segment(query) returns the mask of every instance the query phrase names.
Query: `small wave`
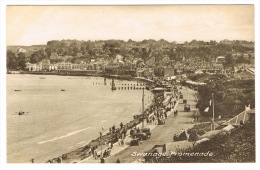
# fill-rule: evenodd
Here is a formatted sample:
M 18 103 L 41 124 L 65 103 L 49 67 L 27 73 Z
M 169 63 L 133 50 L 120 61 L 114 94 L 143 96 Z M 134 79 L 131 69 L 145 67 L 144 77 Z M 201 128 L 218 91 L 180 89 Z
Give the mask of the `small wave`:
M 42 144 L 54 141 L 59 140 L 63 138 L 65 138 L 76 134 L 86 130 L 90 128 L 91 127 L 87 127 L 87 128 L 82 129 L 72 132 L 69 133 L 65 135 L 57 137 L 52 138 L 52 139 L 40 142 L 36 143 L 38 144 Z

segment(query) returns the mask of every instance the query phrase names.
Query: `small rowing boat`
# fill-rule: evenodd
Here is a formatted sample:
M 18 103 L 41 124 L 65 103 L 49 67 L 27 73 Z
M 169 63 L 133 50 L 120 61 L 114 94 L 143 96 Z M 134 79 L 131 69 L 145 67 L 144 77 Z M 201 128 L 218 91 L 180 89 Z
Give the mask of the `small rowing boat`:
M 21 111 L 17 113 L 19 114 L 17 115 L 24 115 L 26 113 L 22 111 Z

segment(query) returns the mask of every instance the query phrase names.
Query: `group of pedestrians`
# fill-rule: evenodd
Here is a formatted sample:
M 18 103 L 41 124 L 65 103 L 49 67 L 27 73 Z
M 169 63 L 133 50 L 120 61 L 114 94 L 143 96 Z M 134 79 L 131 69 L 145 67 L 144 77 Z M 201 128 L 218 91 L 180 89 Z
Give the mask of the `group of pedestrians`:
M 97 150 L 98 146 L 97 145 L 92 147 L 91 146 L 89 154 L 93 156 L 94 159 L 97 159 L 98 157 Z
M 150 106 L 150 107 L 145 110 L 145 117 L 147 124 L 154 124 L 156 125 L 166 121 L 164 120 L 168 118 L 167 112 L 171 110 L 176 105 L 178 98 L 178 93 L 175 93 L 170 99 L 167 104 L 166 106 L 164 102 L 165 99 L 163 95 L 159 95 L 155 94 L 154 97 L 153 102 Z M 119 124 L 120 127 L 116 129 L 115 125 L 114 125 L 108 129 L 111 135 L 119 137 L 117 139 L 117 141 L 119 146 L 124 146 L 125 143 L 124 140 L 126 136 L 127 129 L 125 127 L 122 122 Z M 111 139 L 108 143 L 108 147 L 104 150 L 104 154 L 105 153 L 109 152 L 110 153 L 113 147 L 113 142 Z M 129 132 L 136 132 L 136 133 L 140 132 L 140 129 L 135 127 Z M 94 158 L 97 159 L 96 148 L 90 152 L 94 152 L 93 155 Z M 104 159 L 102 159 L 101 163 L 104 163 Z M 117 164 L 121 161 L 118 159 Z M 103 155 L 106 156 L 106 155 L 107 154 Z
M 118 142 L 119 147 L 120 146 L 124 146 L 124 137 L 119 137 Z
M 109 156 L 110 156 L 111 151 L 113 148 L 114 142 L 116 142 L 117 141 L 119 146 L 124 146 L 125 142 L 124 143 L 125 136 L 126 138 L 127 129 L 125 129 L 124 125 L 121 121 L 120 126 L 120 128 L 116 129 L 115 125 L 113 125 L 113 126 L 109 128 L 110 133 L 112 136 L 111 140 L 105 141 L 105 145 L 107 145 L 107 146 L 104 150 L 104 151 L 101 156 L 101 159 L 105 158 Z M 96 160 L 97 158 L 98 157 L 96 153 L 97 153 L 97 145 L 95 149 L 95 146 L 92 150 L 94 151 L 93 156 Z
M 152 107 L 150 107 L 148 112 L 150 113 L 149 116 L 147 116 L 146 120 L 147 124 L 156 124 L 154 125 L 160 124 L 166 120 L 168 116 L 167 113 L 169 110 L 170 112 L 172 108 L 174 108 L 177 102 L 176 99 L 178 100 L 177 98 L 177 94 L 173 96 L 172 96 L 168 102 L 168 104 L 167 105 L 163 105 L 163 100 L 165 99 L 161 97 L 163 96 L 157 96 L 154 101 L 156 101 Z M 174 116 L 177 116 L 178 110 L 175 110 L 174 112 Z
M 63 159 L 61 158 L 64 156 L 60 156 L 60 157 L 53 159 L 48 160 L 46 163 L 63 163 Z M 31 163 L 34 163 L 34 159 L 30 160 L 33 162 Z
M 108 147 L 104 148 L 103 152 L 100 151 L 100 156 L 98 154 L 98 147 L 97 145 L 89 148 L 89 151 L 87 152 L 90 157 L 92 155 L 95 160 L 99 158 L 100 157 L 100 158 L 104 158 L 109 156 L 111 151 L 113 147 L 113 143 L 111 142 L 109 142 L 108 145 Z

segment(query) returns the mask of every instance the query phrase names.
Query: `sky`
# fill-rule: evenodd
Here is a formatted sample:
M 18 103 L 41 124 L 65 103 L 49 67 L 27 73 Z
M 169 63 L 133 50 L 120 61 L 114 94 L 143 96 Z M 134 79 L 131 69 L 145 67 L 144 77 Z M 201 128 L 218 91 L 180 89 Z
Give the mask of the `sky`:
M 174 41 L 179 42 L 190 41 L 194 39 L 207 41 L 212 40 L 220 41 L 224 39 L 237 40 L 243 40 L 254 41 L 254 5 L 163 5 L 161 6 L 7 6 L 6 23 L 7 45 L 32 45 L 45 44 L 51 40 L 73 39 L 82 40 L 101 40 L 114 39 L 142 41 L 144 39 L 153 39 L 155 40 L 164 39 L 171 42 Z

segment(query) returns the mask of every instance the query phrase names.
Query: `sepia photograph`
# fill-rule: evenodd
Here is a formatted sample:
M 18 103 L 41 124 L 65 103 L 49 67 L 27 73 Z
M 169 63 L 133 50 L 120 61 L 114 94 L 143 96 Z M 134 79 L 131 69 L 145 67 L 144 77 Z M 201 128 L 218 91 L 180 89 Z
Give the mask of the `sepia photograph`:
M 255 4 L 192 4 L 138 5 L 23 5 L 9 4 L 5 6 L 6 12 L 6 41 L 4 55 L 5 65 L 1 64 L 5 72 L 5 100 L 6 108 L 5 121 L 6 137 L 6 151 L 6 164 L 104 164 L 129 163 L 139 164 L 150 163 L 256 163 L 255 74 Z

